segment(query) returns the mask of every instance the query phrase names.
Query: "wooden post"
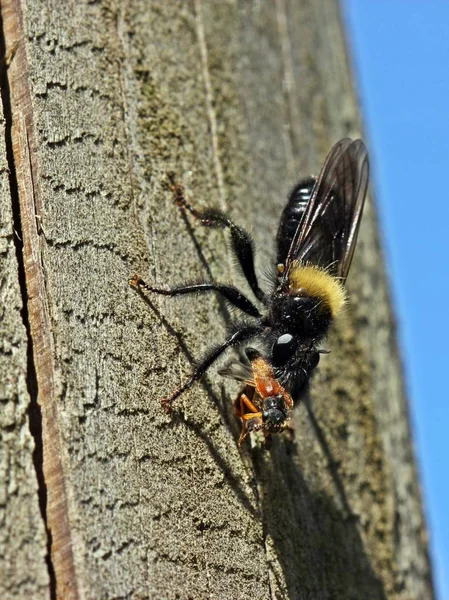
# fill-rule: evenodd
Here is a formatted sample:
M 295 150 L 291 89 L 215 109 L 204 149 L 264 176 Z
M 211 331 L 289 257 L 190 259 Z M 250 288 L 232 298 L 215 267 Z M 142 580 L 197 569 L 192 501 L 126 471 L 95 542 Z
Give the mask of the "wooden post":
M 287 193 L 300 176 L 318 172 L 327 150 L 341 137 L 362 134 L 338 7 L 336 0 L 225 2 L 200 0 L 68 2 L 0 0 L 5 54 L 2 87 L 4 137 L 0 146 L 1 234 L 0 292 L 3 306 L 0 397 L 1 461 L 0 597 L 7 598 L 100 599 L 233 598 L 432 599 L 432 588 L 425 531 L 396 342 L 373 205 L 368 204 L 348 286 L 352 302 L 345 319 L 334 328 L 308 401 L 295 410 L 295 439 L 277 438 L 270 453 L 237 445 L 239 427 L 231 405 L 239 386 L 219 377 L 215 369 L 177 403 L 174 418 L 166 417 L 158 401 L 186 378 L 208 345 L 224 336 L 228 313 L 214 296 L 173 300 L 155 297 L 146 302 L 127 284 L 134 271 L 160 286 L 189 279 L 212 278 L 241 283 L 221 231 L 208 231 L 181 217 L 166 184 L 172 173 L 199 208 L 213 205 L 229 211 L 235 221 L 253 230 L 260 268 L 272 261 L 277 222 Z

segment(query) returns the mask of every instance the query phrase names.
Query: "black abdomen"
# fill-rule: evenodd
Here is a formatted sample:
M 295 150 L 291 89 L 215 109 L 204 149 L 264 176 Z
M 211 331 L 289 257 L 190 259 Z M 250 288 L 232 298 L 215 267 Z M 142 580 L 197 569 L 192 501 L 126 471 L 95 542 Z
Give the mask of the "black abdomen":
M 290 194 L 286 205 L 281 216 L 276 240 L 277 244 L 277 264 L 284 264 L 295 233 L 303 215 L 308 202 L 310 198 L 316 181 L 314 177 L 309 177 L 300 181 L 293 189 Z

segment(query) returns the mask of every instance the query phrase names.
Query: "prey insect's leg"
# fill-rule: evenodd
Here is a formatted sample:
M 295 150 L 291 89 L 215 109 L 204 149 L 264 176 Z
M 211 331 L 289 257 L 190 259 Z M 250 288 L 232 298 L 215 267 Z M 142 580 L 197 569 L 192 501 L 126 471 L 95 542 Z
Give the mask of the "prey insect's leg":
M 241 394 L 241 418 L 251 418 L 255 416 L 262 417 L 262 413 L 260 411 L 251 401 L 245 394 Z M 251 413 L 244 413 L 244 407 L 248 408 Z
M 243 273 L 257 299 L 266 305 L 267 301 L 266 295 L 259 286 L 254 265 L 254 245 L 249 233 L 242 228 L 233 223 L 226 214 L 218 210 L 212 209 L 207 209 L 203 211 L 198 211 L 186 200 L 183 187 L 179 185 L 171 185 L 170 187 L 174 194 L 178 205 L 189 212 L 203 224 L 203 225 L 216 228 L 227 228 L 230 230 L 233 250 L 237 258 Z
M 251 401 L 246 395 L 245 393 L 241 393 L 238 399 L 239 408 L 236 407 L 236 414 L 242 421 L 242 427 L 238 442 L 240 446 L 249 433 L 247 426 L 247 422 L 251 419 L 257 418 L 260 419 L 262 418 L 262 414 L 259 410 Z M 252 412 L 245 412 L 245 408 Z
M 261 328 L 256 325 L 244 326 L 233 333 L 221 344 L 212 349 L 199 365 L 191 377 L 168 398 L 164 398 L 160 401 L 167 412 L 170 412 L 172 403 L 183 393 L 191 387 L 195 382 L 199 380 L 202 376 L 217 359 L 229 348 L 237 345 L 261 333 Z
M 246 418 L 246 415 L 254 416 L 256 415 L 261 417 L 262 415 L 259 408 L 255 406 L 248 396 L 242 391 L 238 396 L 234 404 L 235 413 L 237 417 L 244 419 Z
M 130 281 L 130 285 L 145 290 L 149 292 L 167 296 L 173 296 L 214 291 L 218 292 L 227 300 L 237 308 L 249 315 L 258 319 L 261 315 L 258 309 L 234 286 L 217 284 L 212 282 L 203 282 L 176 286 L 170 289 L 162 289 L 154 287 L 148 284 L 135 274 Z

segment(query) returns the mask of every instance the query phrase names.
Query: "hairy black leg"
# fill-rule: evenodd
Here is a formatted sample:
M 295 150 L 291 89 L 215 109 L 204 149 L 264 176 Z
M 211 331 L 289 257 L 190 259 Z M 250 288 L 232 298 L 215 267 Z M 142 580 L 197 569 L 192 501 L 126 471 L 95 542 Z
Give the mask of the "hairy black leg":
M 163 289 L 154 287 L 148 284 L 139 277 L 135 275 L 130 281 L 131 285 L 145 290 L 149 292 L 167 296 L 173 296 L 214 291 L 218 292 L 227 300 L 237 308 L 249 315 L 258 318 L 262 317 L 259 311 L 235 286 L 217 284 L 212 282 L 203 282 L 181 285 L 168 289 Z
M 266 305 L 267 301 L 266 295 L 259 286 L 254 265 L 254 244 L 249 233 L 242 228 L 233 223 L 225 213 L 215 209 L 207 209 L 201 212 L 196 209 L 186 200 L 183 187 L 179 185 L 172 185 L 171 188 L 180 207 L 188 211 L 204 225 L 209 227 L 220 228 L 227 228 L 230 230 L 233 250 L 237 258 L 243 273 L 257 299 Z
M 221 344 L 211 349 L 198 366 L 190 378 L 169 397 L 162 399 L 161 403 L 167 412 L 170 412 L 172 403 L 182 394 L 192 386 L 226 350 L 262 333 L 263 329 L 259 326 L 255 325 L 244 325 L 235 331 Z

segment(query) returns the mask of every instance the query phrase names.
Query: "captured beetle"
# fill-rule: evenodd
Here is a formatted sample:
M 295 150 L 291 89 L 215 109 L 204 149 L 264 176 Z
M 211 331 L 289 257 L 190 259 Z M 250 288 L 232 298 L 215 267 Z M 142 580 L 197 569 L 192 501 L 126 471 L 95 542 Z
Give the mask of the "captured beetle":
M 251 364 L 252 377 L 245 380 L 245 387 L 238 395 L 234 403 L 235 415 L 241 419 L 242 427 L 239 441 L 240 445 L 250 432 L 262 431 L 265 439 L 265 445 L 269 444 L 272 434 L 281 432 L 289 427 L 290 412 L 293 407 L 293 401 L 290 395 L 279 383 L 275 377 L 273 369 L 266 359 L 256 350 L 248 347 L 245 352 Z

